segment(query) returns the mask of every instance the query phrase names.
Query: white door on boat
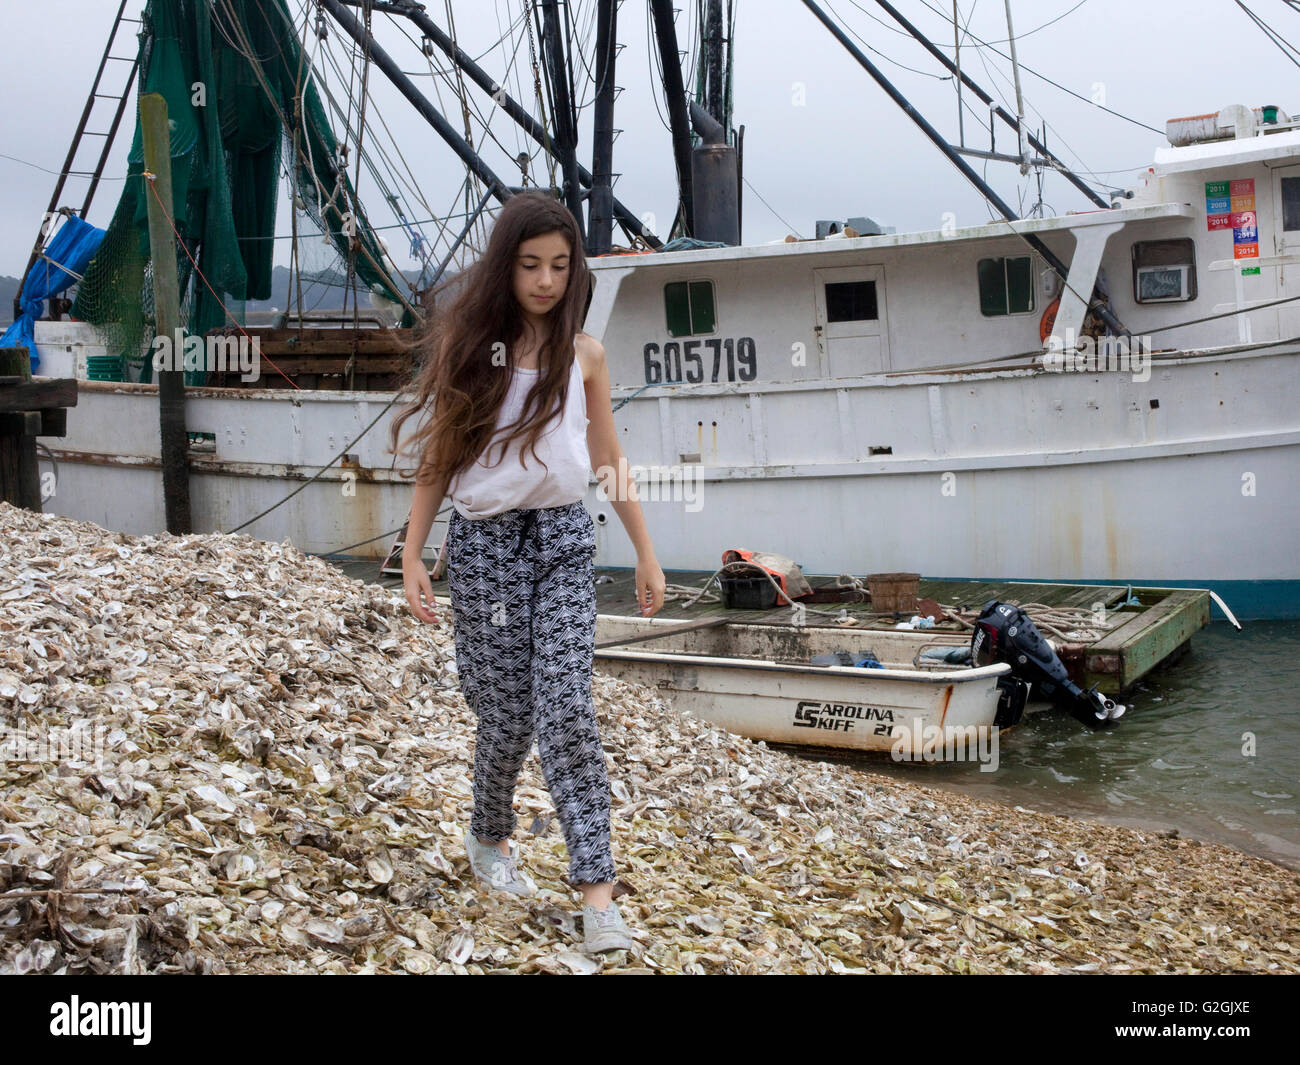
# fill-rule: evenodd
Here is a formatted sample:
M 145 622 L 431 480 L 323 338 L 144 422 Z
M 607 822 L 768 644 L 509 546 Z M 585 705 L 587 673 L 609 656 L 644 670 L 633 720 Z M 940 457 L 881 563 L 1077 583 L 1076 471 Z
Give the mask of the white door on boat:
M 817 325 L 822 373 L 831 378 L 855 377 L 890 370 L 883 266 L 856 266 L 814 270 Z
M 1300 297 L 1300 165 L 1276 169 L 1273 173 L 1273 209 L 1275 254 L 1280 257 L 1295 256 L 1295 262 L 1283 261 L 1278 267 L 1278 299 Z M 1279 305 L 1279 340 L 1300 336 L 1300 298 L 1296 303 Z

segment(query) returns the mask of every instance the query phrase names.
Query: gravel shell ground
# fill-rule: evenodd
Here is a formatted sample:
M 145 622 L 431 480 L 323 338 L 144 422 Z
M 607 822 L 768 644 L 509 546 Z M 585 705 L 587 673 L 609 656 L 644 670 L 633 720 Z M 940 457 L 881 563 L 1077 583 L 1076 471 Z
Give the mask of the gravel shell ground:
M 461 841 L 470 816 L 474 719 L 458 690 L 449 618 L 424 626 L 395 592 L 354 580 L 292 546 L 227 535 L 134 537 L 0 503 L 0 973 L 59 972 L 435 972 L 684 973 L 1300 972 L 1300 873 L 1225 847 L 980 801 L 888 776 L 796 758 L 681 715 L 655 691 L 596 673 L 592 684 L 609 766 L 620 907 L 636 941 L 634 948 L 593 958 L 582 954 L 578 895 L 566 885 L 567 855 L 534 753 L 516 791 L 523 861 L 541 889 L 534 899 L 487 893 L 471 877 Z

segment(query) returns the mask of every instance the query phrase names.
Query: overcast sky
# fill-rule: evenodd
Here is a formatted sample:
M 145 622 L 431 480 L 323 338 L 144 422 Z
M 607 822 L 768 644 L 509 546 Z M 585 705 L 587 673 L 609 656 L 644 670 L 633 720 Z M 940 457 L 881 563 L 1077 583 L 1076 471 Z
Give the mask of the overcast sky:
M 989 218 L 983 200 L 799 0 L 736 0 L 734 124 L 744 124 L 744 243 L 813 234 L 816 219 L 868 215 L 901 231 L 938 228 L 950 210 L 962 226 Z M 1300 71 L 1231 0 L 1194 4 L 1168 0 L 1011 0 L 1020 62 L 1085 98 L 1081 102 L 1024 69 L 1020 76 L 1030 123 L 1048 122 L 1047 143 L 1070 164 L 1091 170 L 1112 184 L 1132 183 L 1164 141 L 1164 120 L 1240 104 L 1300 109 L 1300 94 L 1289 91 Z M 24 266 L 55 179 L 63 161 L 118 6 L 118 0 L 0 0 L 8 49 L 0 71 L 0 154 L 0 168 L 0 274 L 17 275 Z M 616 194 L 633 212 L 651 212 L 664 233 L 676 202 L 671 150 L 647 39 L 646 4 L 625 0 L 620 10 L 617 125 L 625 130 L 615 144 Z M 821 4 L 881 55 L 867 52 L 889 79 L 952 141 L 957 138 L 957 103 L 952 80 L 918 44 L 871 17 L 896 26 L 873 0 L 836 0 Z M 454 204 L 464 169 L 430 127 L 372 70 L 369 116 L 382 116 L 434 214 Z M 496 43 L 523 9 L 523 0 L 451 0 L 458 39 L 497 78 L 517 49 Z M 962 69 L 1015 110 L 1009 62 L 967 40 L 962 50 Z M 1004 0 L 958 0 L 969 33 L 1005 52 L 1007 30 Z M 952 55 L 952 0 L 894 0 L 897 7 Z M 424 56 L 386 16 L 375 15 L 375 35 L 426 90 L 436 81 Z M 130 130 L 125 123 L 89 215 L 92 223 L 105 226 L 121 191 Z M 489 142 L 484 155 L 507 183 L 520 183 L 509 157 L 530 145 L 502 112 L 490 124 L 505 151 Z M 1037 198 L 1037 184 L 1006 164 L 990 163 L 987 178 L 1004 198 L 1027 211 Z M 1300 15 L 1281 0 L 1250 0 L 1249 5 L 1289 41 L 1300 42 Z M 1046 177 L 1043 198 L 1053 214 L 1091 206 L 1057 175 Z M 514 35 L 522 44 L 507 89 L 533 100 L 527 38 Z M 574 0 L 573 12 L 589 58 L 594 51 L 594 0 Z M 988 148 L 987 112 L 966 94 L 981 115 L 966 114 L 966 140 L 971 147 Z M 363 173 L 359 192 L 377 222 L 391 222 L 374 179 Z M 339 28 L 333 26 L 324 47 L 346 70 L 352 56 Z M 582 111 L 580 159 L 591 167 L 591 106 Z M 693 13 L 684 9 L 677 20 L 680 48 L 694 46 Z M 413 266 L 406 239 L 396 232 L 388 240 L 398 266 Z M 86 185 L 73 178 L 61 202 L 80 206 Z M 100 100 L 89 129 L 106 129 L 111 104 Z M 443 85 L 444 112 L 458 128 L 462 118 Z M 90 165 L 100 141 L 89 139 L 75 167 Z M 385 144 L 400 167 L 387 136 L 376 123 L 366 142 Z M 427 0 L 429 14 L 445 28 L 445 3 Z M 1011 130 L 998 123 L 998 148 L 1012 148 Z M 288 200 L 283 201 L 276 232 L 289 233 Z M 121 78 L 127 64 L 114 63 L 105 90 Z M 127 35 L 115 52 L 133 56 L 136 42 Z M 1106 113 L 1092 99 L 1161 133 Z M 473 89 L 476 106 L 489 113 L 491 101 Z M 588 80 L 578 93 L 589 105 L 593 91 Z M 279 242 L 277 261 L 287 261 L 288 243 Z M 338 82 L 321 57 L 327 81 Z M 302 0 L 288 0 L 297 18 Z

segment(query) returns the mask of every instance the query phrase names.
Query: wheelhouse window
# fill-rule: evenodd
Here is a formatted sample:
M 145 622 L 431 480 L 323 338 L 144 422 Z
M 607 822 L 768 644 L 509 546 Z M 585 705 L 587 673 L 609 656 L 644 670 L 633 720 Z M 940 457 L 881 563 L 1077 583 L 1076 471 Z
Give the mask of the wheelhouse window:
M 675 337 L 714 333 L 716 329 L 716 314 L 713 282 L 708 280 L 666 283 L 664 290 L 667 330 L 670 336 Z
M 1001 316 L 1027 313 L 1034 310 L 1034 292 L 1032 256 L 989 258 L 979 260 L 977 267 L 981 313 L 987 317 Z
M 876 281 L 864 280 L 863 281 L 835 282 L 825 284 L 827 323 L 878 320 Z
M 1283 227 L 1284 231 L 1293 231 L 1300 230 L 1300 177 L 1281 177 L 1280 182 L 1282 203 Z
M 1133 281 L 1134 298 L 1137 303 L 1151 303 L 1188 301 L 1196 299 L 1195 244 L 1191 237 L 1166 240 L 1135 242 L 1132 247 Z

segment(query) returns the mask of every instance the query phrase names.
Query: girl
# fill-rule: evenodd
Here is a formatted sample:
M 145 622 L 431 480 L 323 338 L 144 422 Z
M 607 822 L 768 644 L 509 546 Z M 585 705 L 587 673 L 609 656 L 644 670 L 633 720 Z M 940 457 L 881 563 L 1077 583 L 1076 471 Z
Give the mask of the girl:
M 570 859 L 569 880 L 583 895 L 584 948 L 591 952 L 632 945 L 612 895 L 615 872 L 611 851 L 608 779 L 590 692 L 596 613 L 593 571 L 594 523 L 583 505 L 590 470 L 614 489 L 611 502 L 636 550 L 635 588 L 643 616 L 653 616 L 662 606 L 665 586 L 614 426 L 604 348 L 578 329 L 591 285 L 578 228 L 567 208 L 542 193 L 512 196 L 497 217 L 486 252 L 469 271 L 460 294 L 430 330 L 412 401 L 393 423 L 394 447 L 401 422 L 433 404 L 433 415 L 415 437 L 421 454 L 403 559 L 405 595 L 413 615 L 426 622 L 436 621 L 432 587 L 420 553 L 446 493 L 454 506 L 445 543 L 460 688 L 477 717 L 473 816 L 465 840 L 473 873 L 496 889 L 527 895 L 536 891 L 509 840 L 517 824 L 512 804 L 517 779 L 535 732 L 546 783 L 558 812 Z

